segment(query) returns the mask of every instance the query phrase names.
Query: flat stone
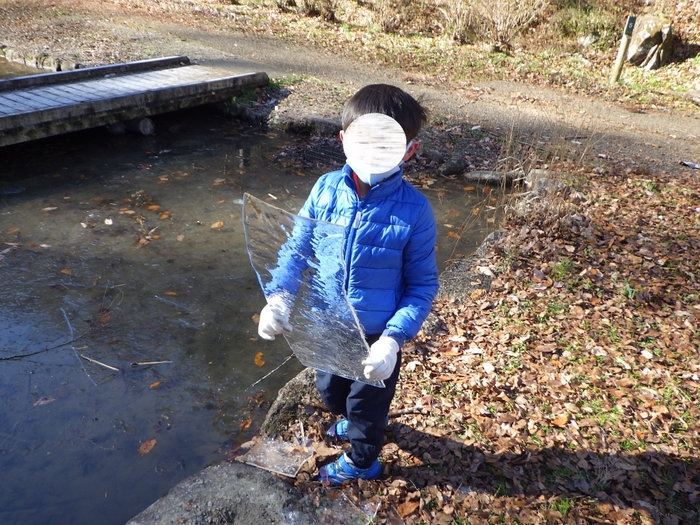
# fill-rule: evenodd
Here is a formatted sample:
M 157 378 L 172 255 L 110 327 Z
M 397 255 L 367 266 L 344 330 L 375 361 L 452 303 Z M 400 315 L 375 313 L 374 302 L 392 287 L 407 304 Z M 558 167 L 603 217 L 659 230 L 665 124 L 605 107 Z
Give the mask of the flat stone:
M 207 468 L 176 485 L 168 494 L 154 503 L 127 523 L 128 525 L 221 525 L 234 523 L 238 525 L 268 525 L 287 524 L 304 525 L 313 523 L 313 519 L 301 507 L 302 495 L 291 486 L 269 472 L 237 462 L 224 462 Z

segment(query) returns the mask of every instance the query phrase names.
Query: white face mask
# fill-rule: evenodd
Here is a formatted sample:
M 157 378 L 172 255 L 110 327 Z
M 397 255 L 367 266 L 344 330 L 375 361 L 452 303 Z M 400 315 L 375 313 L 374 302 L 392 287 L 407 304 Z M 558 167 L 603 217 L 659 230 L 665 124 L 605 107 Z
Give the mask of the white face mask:
M 399 171 L 404 162 L 403 157 L 398 165 L 386 171 L 379 173 L 373 173 L 360 169 L 360 171 L 356 170 L 351 164 L 353 170 L 361 181 L 371 186 L 373 186 L 387 179 Z M 404 155 L 408 152 L 414 142 L 412 139 L 407 146 Z

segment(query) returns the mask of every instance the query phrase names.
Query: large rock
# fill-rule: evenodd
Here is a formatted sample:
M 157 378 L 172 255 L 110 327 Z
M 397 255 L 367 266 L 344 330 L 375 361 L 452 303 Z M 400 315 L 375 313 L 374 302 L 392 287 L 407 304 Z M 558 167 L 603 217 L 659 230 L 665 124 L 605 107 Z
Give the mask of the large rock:
M 302 495 L 282 480 L 266 471 L 237 462 L 230 463 L 226 462 L 209 467 L 177 484 L 165 497 L 158 500 L 137 516 L 128 522 L 127 525 L 222 525 L 226 524 L 247 525 L 281 525 L 286 524 L 305 525 L 315 522 L 309 513 L 302 508 Z
M 670 20 L 663 15 L 643 15 L 637 19 L 627 54 L 628 61 L 634 65 L 651 69 L 656 69 L 669 62 L 673 51 L 673 39 Z
M 286 431 L 292 423 L 298 422 L 303 406 L 303 402 L 306 398 L 318 405 L 324 404 L 315 387 L 316 371 L 307 367 L 280 389 L 276 399 L 268 411 L 260 430 L 261 434 L 273 438 L 284 437 Z

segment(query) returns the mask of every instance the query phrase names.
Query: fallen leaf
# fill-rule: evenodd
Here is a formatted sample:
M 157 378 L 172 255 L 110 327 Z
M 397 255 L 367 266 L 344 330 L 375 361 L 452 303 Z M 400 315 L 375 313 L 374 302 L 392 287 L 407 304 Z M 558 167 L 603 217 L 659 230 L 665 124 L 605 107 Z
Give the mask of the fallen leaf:
M 43 396 L 33 403 L 33 406 L 39 406 L 47 404 L 52 402 L 56 400 L 55 399 L 51 397 Z
M 156 443 L 156 440 L 157 439 L 153 438 L 146 441 L 141 444 L 138 450 L 139 454 L 141 457 L 147 454 L 152 450 Z
M 162 381 L 157 381 L 153 383 L 152 383 L 149 388 L 151 388 L 151 389 L 159 387 L 162 383 Z
M 167 219 L 170 217 L 171 213 L 170 211 L 165 211 L 160 215 L 160 219 L 163 220 Z
M 252 423 L 252 419 L 249 418 L 249 419 L 244 420 L 240 425 L 241 430 L 245 430 L 244 431 L 248 429 Z
M 72 275 L 73 273 L 71 269 L 65 268 L 67 269 L 64 269 L 60 270 L 60 273 L 67 275 Z
M 10 234 L 16 233 L 20 231 L 20 229 L 19 227 L 16 227 L 9 229 L 4 232 L 8 235 L 12 235 Z
M 217 229 L 223 227 L 223 225 L 224 225 L 222 221 L 218 221 L 214 223 L 211 226 L 212 229 Z
M 146 208 L 152 211 L 159 211 L 161 208 L 161 206 L 159 205 L 150 205 Z
M 263 352 L 259 352 L 255 355 L 254 362 L 258 367 L 260 367 L 264 366 L 265 362 L 262 357 L 263 356 Z
M 57 209 L 57 207 L 46 207 L 41 209 L 43 210 L 41 211 L 52 211 Z
M 398 513 L 402 518 L 406 517 L 416 511 L 420 504 L 421 503 L 413 501 L 407 501 L 402 503 L 397 506 Z
M 550 422 L 554 425 L 558 427 L 565 427 L 568 421 L 568 417 L 565 413 L 551 420 Z

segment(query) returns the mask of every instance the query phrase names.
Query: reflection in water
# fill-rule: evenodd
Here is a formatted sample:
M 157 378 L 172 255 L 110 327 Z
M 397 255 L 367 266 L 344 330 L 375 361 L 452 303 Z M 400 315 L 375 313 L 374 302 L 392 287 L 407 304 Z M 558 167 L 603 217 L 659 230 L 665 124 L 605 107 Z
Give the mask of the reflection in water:
M 114 137 L 99 129 L 3 148 L 0 182 L 23 191 L 0 192 L 0 519 L 0 523 L 123 524 L 184 478 L 225 457 L 227 443 L 250 439 L 264 417 L 265 402 L 302 367 L 295 359 L 252 389 L 252 385 L 284 361 L 290 352 L 283 340 L 260 343 L 254 318 L 265 302 L 245 250 L 240 201 L 246 191 L 296 213 L 320 172 L 288 173 L 269 159 L 289 137 L 239 126 L 204 108 L 155 117 L 156 135 L 149 137 L 126 135 Z M 471 217 L 475 199 L 459 185 L 452 191 L 429 191 L 441 232 L 441 261 L 450 256 L 456 239 L 446 233 Z M 477 216 L 465 253 L 471 251 L 492 226 Z M 139 456 L 140 444 L 155 439 L 151 452 Z M 132 367 L 131 362 L 173 361 Z
M 370 352 L 356 315 L 344 293 L 345 269 L 342 253 L 345 230 L 342 226 L 297 216 L 270 205 L 246 193 L 244 197 L 244 218 L 246 242 L 251 261 L 268 300 L 276 298 L 285 303 L 284 307 L 289 314 L 289 322 L 293 330 L 284 334 L 296 357 L 305 366 L 376 386 L 384 387 L 383 381 L 371 381 L 364 378 L 362 361 Z

